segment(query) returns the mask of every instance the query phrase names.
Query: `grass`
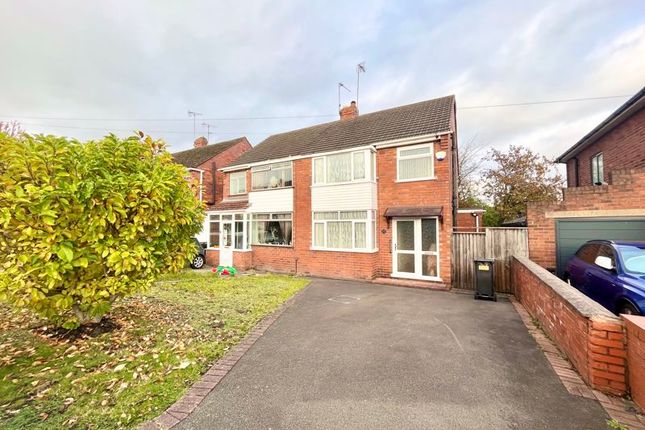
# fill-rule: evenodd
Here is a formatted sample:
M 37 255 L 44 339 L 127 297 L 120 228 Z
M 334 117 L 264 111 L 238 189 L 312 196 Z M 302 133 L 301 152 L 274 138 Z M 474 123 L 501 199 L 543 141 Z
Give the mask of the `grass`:
M 103 429 L 132 428 L 158 415 L 181 396 L 215 360 L 240 341 L 255 324 L 307 284 L 307 279 L 273 275 L 246 276 L 228 279 L 217 279 L 211 273 L 186 272 L 172 277 L 165 277 L 149 292 L 126 299 L 115 305 L 109 315 L 98 325 L 70 333 L 61 332 L 27 311 L 15 311 L 0 303 L 0 429 L 45 429 L 58 428 Z

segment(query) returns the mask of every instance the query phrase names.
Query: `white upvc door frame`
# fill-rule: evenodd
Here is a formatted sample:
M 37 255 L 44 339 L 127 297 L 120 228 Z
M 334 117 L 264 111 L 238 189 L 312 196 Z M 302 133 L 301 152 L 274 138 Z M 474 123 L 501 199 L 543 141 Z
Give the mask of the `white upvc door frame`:
M 439 222 L 437 217 L 426 217 L 422 218 L 392 218 L 392 277 L 434 281 L 441 281 L 439 246 Z M 413 233 L 414 237 L 414 250 L 401 250 L 397 249 L 398 222 L 405 222 L 405 221 L 414 223 Z M 422 251 L 422 219 L 434 219 L 436 223 L 436 237 L 437 251 Z M 437 276 L 426 276 L 422 275 L 422 260 L 424 255 L 432 255 L 436 256 L 437 266 Z M 398 254 L 410 254 L 414 255 L 414 272 L 400 272 L 398 269 Z
M 235 220 L 224 220 L 220 222 L 220 237 L 219 260 L 219 266 L 233 266 L 233 251 L 235 239 Z M 228 226 L 228 232 L 226 231 Z

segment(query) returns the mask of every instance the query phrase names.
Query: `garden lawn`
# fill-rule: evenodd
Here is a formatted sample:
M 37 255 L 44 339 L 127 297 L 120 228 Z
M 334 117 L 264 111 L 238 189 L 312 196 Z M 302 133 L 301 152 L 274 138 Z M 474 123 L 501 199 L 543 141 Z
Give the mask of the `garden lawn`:
M 70 332 L 58 330 L 28 312 L 13 310 L 0 303 L 0 429 L 82 428 L 97 429 L 132 428 L 160 414 L 175 401 L 220 357 L 241 340 L 260 319 L 273 311 L 309 282 L 305 278 L 271 275 L 252 275 L 220 280 L 209 272 L 184 272 L 178 275 L 163 278 L 148 293 L 140 294 L 117 303 L 101 324 Z

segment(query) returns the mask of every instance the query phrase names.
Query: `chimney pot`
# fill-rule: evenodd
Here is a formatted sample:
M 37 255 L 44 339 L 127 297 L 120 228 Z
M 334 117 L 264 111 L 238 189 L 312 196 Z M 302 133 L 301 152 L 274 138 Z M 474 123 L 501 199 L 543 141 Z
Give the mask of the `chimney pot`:
M 356 103 L 356 101 L 352 101 L 349 106 L 345 106 L 341 108 L 339 112 L 341 120 L 345 120 L 355 118 L 359 115 L 359 112 Z
M 204 147 L 208 145 L 208 141 L 205 137 L 201 136 L 194 140 L 194 146 L 195 148 L 199 148 Z

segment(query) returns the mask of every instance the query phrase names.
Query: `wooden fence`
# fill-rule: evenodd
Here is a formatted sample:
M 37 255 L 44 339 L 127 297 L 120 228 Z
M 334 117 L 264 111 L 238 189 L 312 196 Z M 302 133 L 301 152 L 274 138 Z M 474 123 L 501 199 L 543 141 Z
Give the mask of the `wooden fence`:
M 454 232 L 452 240 L 452 276 L 454 288 L 475 290 L 475 273 L 473 260 L 479 258 L 494 259 L 494 285 L 497 292 L 512 293 L 511 276 L 511 256 L 515 255 L 528 257 L 528 233 L 526 228 L 485 228 L 485 232 L 479 233 L 466 233 Z

